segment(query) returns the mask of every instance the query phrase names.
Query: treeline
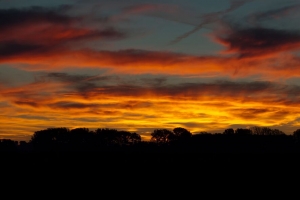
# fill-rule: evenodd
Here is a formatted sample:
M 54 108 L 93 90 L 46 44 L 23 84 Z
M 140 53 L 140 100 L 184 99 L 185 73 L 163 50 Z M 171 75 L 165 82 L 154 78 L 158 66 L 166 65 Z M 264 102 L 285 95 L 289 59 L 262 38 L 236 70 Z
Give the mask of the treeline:
M 156 129 L 152 132 L 150 141 L 142 141 L 139 134 L 126 131 L 119 131 L 115 129 L 97 129 L 92 131 L 87 128 L 78 128 L 74 129 L 62 128 L 49 128 L 44 130 L 36 131 L 32 136 L 29 142 L 23 141 L 19 142 L 8 139 L 4 139 L 0 140 L 0 151 L 29 152 L 67 152 L 71 151 L 104 152 L 202 152 L 200 153 L 213 152 L 221 153 L 224 152 L 300 152 L 300 129 L 295 130 L 292 135 L 288 135 L 277 129 L 273 129 L 266 127 L 260 127 L 256 126 L 248 129 L 239 128 L 235 130 L 233 129 L 227 129 L 222 133 L 215 133 L 201 132 L 197 134 L 192 134 L 187 129 L 179 127 L 172 130 L 164 129 Z

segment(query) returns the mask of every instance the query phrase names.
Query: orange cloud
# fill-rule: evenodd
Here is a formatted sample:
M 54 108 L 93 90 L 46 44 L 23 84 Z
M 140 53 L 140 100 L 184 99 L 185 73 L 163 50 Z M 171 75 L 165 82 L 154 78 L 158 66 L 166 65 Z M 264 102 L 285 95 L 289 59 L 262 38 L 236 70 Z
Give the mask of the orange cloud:
M 2 127 L 3 131 L 18 136 L 18 130 L 22 130 L 23 136 L 29 138 L 32 133 L 45 127 L 85 127 L 94 128 L 105 127 L 136 131 L 147 136 L 154 128 L 167 128 L 171 129 L 179 126 L 188 128 L 194 133 L 202 131 L 221 130 L 234 125 L 241 125 L 250 126 L 254 125 L 269 126 L 278 126 L 292 123 L 296 124 L 300 111 L 299 106 L 300 87 L 268 82 L 233 82 L 227 81 L 208 83 L 182 83 L 171 85 L 165 83 L 159 86 L 155 85 L 114 85 L 108 86 L 102 85 L 104 79 L 92 79 L 88 77 L 63 74 L 48 74 L 35 83 L 18 87 L 2 89 L 0 93 L 0 102 L 7 102 L 2 105 L 2 114 L 0 118 L 1 123 L 6 125 Z M 108 78 L 105 82 L 110 83 Z
M 254 75 L 258 75 L 268 80 L 271 80 L 277 77 L 298 77 L 300 74 L 299 66 L 300 60 L 299 58 L 290 54 L 280 54 L 275 57 L 249 58 L 222 57 L 212 56 L 193 56 L 182 54 L 166 52 L 155 52 L 139 50 L 106 51 L 82 50 L 76 50 L 60 49 L 60 50 L 49 52 L 31 52 L 27 51 L 22 54 L 8 57 L 0 57 L 0 63 L 18 64 L 22 68 L 26 70 L 45 70 L 58 69 L 70 67 L 74 67 L 83 68 L 90 67 L 109 70 L 114 73 L 137 74 L 147 73 L 154 74 L 187 75 L 211 75 L 220 76 L 243 77 Z

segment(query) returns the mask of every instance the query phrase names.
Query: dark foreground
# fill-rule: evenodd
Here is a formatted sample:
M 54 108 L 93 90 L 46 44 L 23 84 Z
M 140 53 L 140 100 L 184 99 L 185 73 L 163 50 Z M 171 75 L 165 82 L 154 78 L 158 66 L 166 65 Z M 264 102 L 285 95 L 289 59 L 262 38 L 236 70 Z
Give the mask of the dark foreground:
M 159 142 L 144 142 L 136 140 L 115 140 L 115 138 L 95 140 L 95 136 L 88 139 L 81 137 L 67 137 L 61 138 L 46 137 L 26 143 L 26 142 L 17 143 L 10 140 L 1 140 L 0 145 L 1 167 L 18 167 L 22 169 L 26 167 L 41 169 L 50 167 L 54 169 L 75 169 L 79 170 L 83 167 L 94 168 L 100 168 L 108 170 L 116 167 L 120 170 L 128 169 L 139 169 L 148 168 L 165 170 L 165 171 L 182 168 L 201 169 L 206 169 L 214 167 L 222 169 L 227 168 L 241 169 L 252 165 L 256 168 L 265 168 L 264 165 L 275 166 L 295 166 L 300 160 L 300 143 L 298 139 L 292 136 L 284 135 L 229 135 L 221 134 L 217 135 L 205 134 L 191 136 L 188 138 L 179 138 L 167 141 Z M 49 136 L 48 132 L 45 136 Z

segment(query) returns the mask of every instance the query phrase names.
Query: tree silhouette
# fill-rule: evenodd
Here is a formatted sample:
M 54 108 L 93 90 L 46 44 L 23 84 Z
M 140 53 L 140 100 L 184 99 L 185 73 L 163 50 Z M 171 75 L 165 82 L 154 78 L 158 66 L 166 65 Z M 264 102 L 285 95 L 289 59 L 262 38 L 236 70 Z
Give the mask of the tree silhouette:
M 152 136 L 151 141 L 153 141 L 157 143 L 166 143 L 171 141 L 175 139 L 175 136 L 173 132 L 169 130 L 165 129 L 155 129 L 151 135 Z
M 252 132 L 252 134 L 257 135 L 285 135 L 285 133 L 277 129 L 272 129 L 267 127 L 263 127 L 256 126 L 252 127 L 250 129 Z
M 17 147 L 17 143 L 19 143 L 10 139 L 0 139 L 0 149 L 1 153 L 3 151 L 16 151 Z
M 49 129 L 37 131 L 32 135 L 31 140 L 32 143 L 47 143 L 60 142 L 64 142 L 68 140 L 69 136 L 69 129 L 65 128 L 47 128 Z
M 300 129 L 298 129 L 293 132 L 293 136 L 296 142 L 299 143 L 300 141 Z
M 107 129 L 97 129 L 95 133 L 96 135 L 96 140 L 97 140 L 99 144 L 106 146 L 117 145 L 126 145 L 133 144 L 141 142 L 141 136 L 135 133 L 131 133 L 127 131 L 118 131 L 115 129 L 109 129 L 105 128 Z
M 65 128 L 49 128 L 45 130 L 36 131 L 32 136 L 30 142 L 36 148 L 46 150 L 52 150 L 56 148 L 57 146 L 61 146 L 66 144 L 69 143 L 70 137 L 70 133 L 69 129 Z
M 70 131 L 70 139 L 72 143 L 87 143 L 92 141 L 93 140 L 93 136 L 94 136 L 93 132 L 90 132 L 88 128 L 75 128 Z
M 119 141 L 116 141 L 115 137 L 118 131 L 115 129 L 101 128 L 103 129 L 98 129 L 95 131 L 97 143 L 104 146 L 109 146 L 114 144 L 118 142 Z
M 131 133 L 127 131 L 119 131 L 115 133 L 114 138 L 115 136 L 114 140 L 116 144 L 121 145 L 128 145 L 140 142 L 141 141 L 141 137 L 135 133 Z
M 185 140 L 190 139 L 192 135 L 187 129 L 179 127 L 176 128 L 175 129 L 174 127 L 173 132 L 177 140 Z
M 277 129 L 273 129 L 266 127 L 260 127 L 256 126 L 249 129 L 239 128 L 234 131 L 232 128 L 225 129 L 223 133 L 214 134 L 207 132 L 202 132 L 192 135 L 187 129 L 180 127 L 175 128 L 171 131 L 167 129 L 156 129 L 152 132 L 150 141 L 142 141 L 139 134 L 126 131 L 119 131 L 115 129 L 104 128 L 91 131 L 87 128 L 77 128 L 70 130 L 67 128 L 50 128 L 43 130 L 37 131 L 33 134 L 29 143 L 24 142 L 18 142 L 10 140 L 0 139 L 0 151 L 54 151 L 56 156 L 62 151 L 78 151 L 117 152 L 131 152 L 135 151 L 142 152 L 300 152 L 300 129 L 295 130 L 292 135 L 287 135 L 283 132 Z
M 253 132 L 249 129 L 247 129 L 239 128 L 235 130 L 235 134 L 238 135 L 251 135 L 252 133 Z
M 139 134 L 135 133 L 130 133 L 129 138 L 128 136 L 128 141 L 130 144 L 134 144 L 142 142 L 141 141 L 141 136 Z
M 223 134 L 228 135 L 233 135 L 234 133 L 234 129 L 230 128 L 229 129 L 225 129 L 223 133 Z
M 286 135 L 284 132 L 278 129 L 272 129 L 272 135 Z

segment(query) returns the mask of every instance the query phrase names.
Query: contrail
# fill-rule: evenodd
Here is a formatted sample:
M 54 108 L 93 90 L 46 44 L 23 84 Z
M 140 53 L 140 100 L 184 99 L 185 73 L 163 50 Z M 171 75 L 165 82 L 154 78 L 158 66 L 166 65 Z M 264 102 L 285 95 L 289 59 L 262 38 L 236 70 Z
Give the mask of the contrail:
M 223 11 L 216 12 L 202 15 L 202 17 L 203 21 L 193 29 L 178 37 L 169 43 L 170 45 L 175 44 L 188 37 L 199 30 L 205 25 L 212 23 L 219 20 L 224 15 L 237 9 L 250 1 L 254 1 L 252 0 L 242 0 L 244 1 L 238 0 L 231 0 L 229 8 Z

